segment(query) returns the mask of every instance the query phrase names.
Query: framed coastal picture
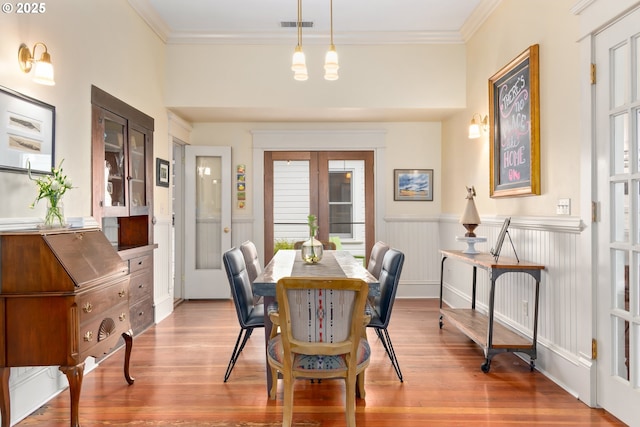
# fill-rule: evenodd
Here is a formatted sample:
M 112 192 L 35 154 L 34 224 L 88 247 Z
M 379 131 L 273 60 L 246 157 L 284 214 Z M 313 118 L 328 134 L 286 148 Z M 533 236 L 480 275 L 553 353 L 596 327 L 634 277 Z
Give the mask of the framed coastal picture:
M 433 169 L 394 169 L 394 200 L 399 201 L 433 201 Z
M 29 167 L 35 173 L 51 173 L 54 163 L 55 107 L 4 87 L 0 87 L 0 170 L 26 172 Z
M 490 198 L 540 195 L 540 118 L 539 95 L 539 45 L 532 45 L 500 70 L 489 79 L 490 123 Z

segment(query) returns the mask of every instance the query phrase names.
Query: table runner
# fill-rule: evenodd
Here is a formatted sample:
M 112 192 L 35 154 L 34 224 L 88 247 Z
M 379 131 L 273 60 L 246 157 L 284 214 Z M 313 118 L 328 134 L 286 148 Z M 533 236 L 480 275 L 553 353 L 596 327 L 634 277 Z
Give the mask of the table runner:
M 320 262 L 315 264 L 307 264 L 302 260 L 300 250 L 296 254 L 291 276 L 304 277 L 310 277 L 314 276 L 321 277 L 340 277 L 342 278 L 347 277 L 342 268 L 332 253 L 326 253 Z

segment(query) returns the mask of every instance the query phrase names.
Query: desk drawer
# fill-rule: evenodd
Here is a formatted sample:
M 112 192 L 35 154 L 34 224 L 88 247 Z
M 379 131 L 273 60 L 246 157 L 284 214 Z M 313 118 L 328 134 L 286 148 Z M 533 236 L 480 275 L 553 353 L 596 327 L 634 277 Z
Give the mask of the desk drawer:
M 102 318 L 105 312 L 122 303 L 127 303 L 129 299 L 129 284 L 130 278 L 127 276 L 121 280 L 105 287 L 90 291 L 79 295 L 76 300 L 79 310 L 79 319 L 81 325 L 97 317 Z
M 80 354 L 96 356 L 100 356 L 111 348 L 116 345 L 118 338 L 125 332 L 129 330 L 130 326 L 128 304 L 124 303 L 114 307 L 102 316 L 80 326 L 79 349 Z
M 135 336 L 136 335 L 143 331 L 153 324 L 154 320 L 154 311 L 152 298 L 147 298 L 131 306 L 130 312 L 131 326 Z
M 145 298 L 151 297 L 153 290 L 153 276 L 151 271 L 146 270 L 142 270 L 136 272 L 131 275 L 130 286 L 130 304 L 133 305 Z
M 153 255 L 144 255 L 139 257 L 133 258 L 129 260 L 129 268 L 130 274 L 140 270 L 147 269 L 151 270 L 153 263 Z

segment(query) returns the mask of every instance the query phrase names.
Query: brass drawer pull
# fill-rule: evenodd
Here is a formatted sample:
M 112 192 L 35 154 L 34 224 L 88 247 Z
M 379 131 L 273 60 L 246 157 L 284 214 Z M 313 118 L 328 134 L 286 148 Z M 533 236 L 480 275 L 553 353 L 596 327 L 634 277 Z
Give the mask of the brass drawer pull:
M 120 298 L 121 296 L 121 298 L 125 296 L 126 296 L 126 292 L 125 290 L 121 290 L 118 294 Z
M 143 289 L 144 287 L 144 283 L 140 283 L 138 286 L 139 289 Z
M 84 341 L 87 342 L 91 342 L 93 339 L 93 332 L 91 331 L 89 331 L 85 333 L 84 337 Z
M 93 309 L 93 308 L 92 304 L 89 302 L 87 302 L 83 307 L 83 311 L 86 313 L 91 313 Z

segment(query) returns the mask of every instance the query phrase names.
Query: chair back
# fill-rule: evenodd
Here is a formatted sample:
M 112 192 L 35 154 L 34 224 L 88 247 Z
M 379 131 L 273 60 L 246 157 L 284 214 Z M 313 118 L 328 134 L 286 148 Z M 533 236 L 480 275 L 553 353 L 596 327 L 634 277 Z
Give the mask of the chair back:
M 367 267 L 367 269 L 375 278 L 379 278 L 381 270 L 384 257 L 387 252 L 390 248 L 387 244 L 381 241 L 377 241 L 374 245 L 372 249 Z
M 324 251 L 325 250 L 336 250 L 336 245 L 334 242 L 330 241 L 319 241 L 322 243 Z M 294 242 L 294 249 L 299 250 L 301 249 L 305 241 L 298 241 Z
M 380 295 L 375 297 L 375 302 L 374 306 L 380 317 L 381 325 L 375 325 L 383 328 L 387 328 L 389 323 L 390 318 L 405 257 L 403 253 L 395 249 L 389 249 L 386 253 L 383 260 L 379 278 L 380 286 Z
M 248 327 L 248 321 L 252 310 L 254 306 L 253 299 L 253 295 L 251 283 L 242 252 L 239 248 L 234 247 L 223 254 L 223 260 L 236 310 L 239 322 L 242 328 Z
M 285 366 L 293 359 L 285 356 L 293 353 L 311 355 L 333 355 L 348 354 L 353 362 L 352 366 L 356 366 L 357 350 L 364 331 L 365 305 L 368 292 L 368 284 L 360 279 L 332 278 L 313 277 L 313 278 L 287 277 L 279 279 L 276 290 L 279 307 L 280 325 L 285 357 L 284 358 Z
M 258 255 L 257 249 L 254 243 L 250 241 L 246 241 L 240 245 L 240 249 L 243 255 L 250 282 L 252 283 L 256 278 L 262 271 L 262 269 Z

